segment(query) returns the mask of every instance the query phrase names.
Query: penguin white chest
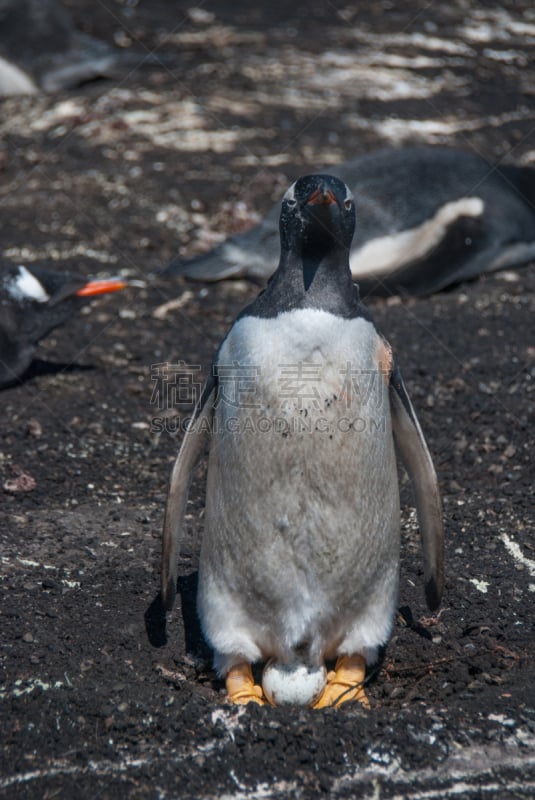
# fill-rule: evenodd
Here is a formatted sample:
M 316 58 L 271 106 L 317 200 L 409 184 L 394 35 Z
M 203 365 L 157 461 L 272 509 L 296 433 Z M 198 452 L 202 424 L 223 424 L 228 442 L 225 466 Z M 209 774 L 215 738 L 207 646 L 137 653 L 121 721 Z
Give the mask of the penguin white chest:
M 322 413 L 331 406 L 332 400 L 339 401 L 338 409 L 341 413 L 354 408 L 366 413 L 382 406 L 390 367 L 390 354 L 372 324 L 363 318 L 342 319 L 324 311 L 307 309 L 286 312 L 273 319 L 246 317 L 238 321 L 223 344 L 216 367 L 220 387 L 218 417 L 242 415 L 249 417 L 255 409 L 273 417 L 277 412 L 308 410 Z

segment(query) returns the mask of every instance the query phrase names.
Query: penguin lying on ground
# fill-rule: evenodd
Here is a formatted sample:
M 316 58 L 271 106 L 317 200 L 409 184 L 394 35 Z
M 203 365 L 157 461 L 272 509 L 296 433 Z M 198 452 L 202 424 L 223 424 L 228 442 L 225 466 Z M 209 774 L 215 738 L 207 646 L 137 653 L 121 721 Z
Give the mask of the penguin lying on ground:
M 0 387 L 11 384 L 23 374 L 31 363 L 38 342 L 54 329 L 62 324 L 92 298 L 100 294 L 112 292 L 123 288 L 128 284 L 120 279 L 91 280 L 70 274 L 51 271 L 33 265 L 3 267 L 0 276 Z
M 75 28 L 67 10 L 58 0 L 0 0 L 0 96 L 37 93 L 39 87 L 48 92 L 55 92 L 65 88 L 70 88 L 99 77 L 115 77 L 146 63 L 156 64 L 155 56 L 117 49 L 104 41 L 83 33 Z
M 394 439 L 413 482 L 424 554 L 425 593 L 430 609 L 438 608 L 443 590 L 443 532 L 440 497 L 431 458 L 389 345 L 377 331 L 353 284 L 349 264 L 349 250 L 355 225 L 355 205 L 351 192 L 341 180 L 326 174 L 301 177 L 284 195 L 280 217 L 281 263 L 264 291 L 241 313 L 219 348 L 212 371 L 183 442 L 172 473 L 164 523 L 161 590 L 164 607 L 171 609 L 176 591 L 178 553 L 191 474 L 206 442 L 210 442 L 204 536 L 200 555 L 198 609 L 204 633 L 215 652 L 214 666 L 225 678 L 230 700 L 239 703 L 305 704 L 321 707 L 356 699 L 368 704 L 362 687 L 366 665 L 373 664 L 390 636 L 398 591 L 400 518 Z M 262 687 L 254 684 L 251 668 L 253 662 L 267 662 Z M 326 675 L 325 662 L 336 659 L 335 669 Z
M 399 294 L 426 295 L 481 274 L 524 264 L 535 258 L 535 169 L 510 165 L 494 165 L 479 156 L 456 150 L 421 146 L 398 149 L 386 149 L 354 159 L 329 170 L 347 183 L 357 200 L 357 231 L 351 248 L 350 263 L 354 279 L 358 281 L 362 296 Z M 174 260 L 163 271 L 199 280 L 215 281 L 231 277 L 246 276 L 255 279 L 267 279 L 276 267 L 278 252 L 278 205 L 256 226 L 243 234 L 230 238 L 212 251 L 187 261 Z

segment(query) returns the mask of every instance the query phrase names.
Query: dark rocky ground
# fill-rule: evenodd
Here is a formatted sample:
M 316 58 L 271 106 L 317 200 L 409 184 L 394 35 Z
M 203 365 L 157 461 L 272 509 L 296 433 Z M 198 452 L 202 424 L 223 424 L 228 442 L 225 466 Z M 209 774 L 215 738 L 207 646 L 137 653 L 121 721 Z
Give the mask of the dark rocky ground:
M 381 669 L 367 687 L 373 710 L 351 707 L 322 711 L 228 707 L 199 635 L 194 613 L 195 572 L 203 501 L 202 466 L 191 495 L 190 538 L 181 562 L 182 601 L 164 624 L 157 605 L 161 524 L 168 476 L 178 439 L 154 429 L 152 364 L 183 361 L 206 368 L 233 316 L 258 290 L 242 282 L 211 286 L 160 280 L 101 301 L 44 342 L 28 379 L 1 393 L 0 470 L 3 485 L 26 473 L 36 480 L 33 492 L 0 491 L 2 596 L 0 796 L 14 798 L 272 798 L 325 796 L 372 798 L 525 798 L 535 795 L 535 685 L 533 611 L 535 568 L 532 486 L 535 270 L 490 276 L 427 300 L 372 302 L 374 317 L 395 348 L 440 475 L 447 536 L 447 579 L 443 609 L 431 619 L 423 602 L 420 553 L 410 493 L 403 487 L 404 521 L 400 613 Z M 4 101 L 0 125 L 0 209 L 5 257 L 89 273 L 124 270 L 139 279 L 178 252 L 196 253 L 266 210 L 297 173 L 387 144 L 423 141 L 453 144 L 499 159 L 534 162 L 535 14 L 525 0 L 474 8 L 468 3 L 296 4 L 222 4 L 71 2 L 79 26 L 106 39 L 167 55 L 166 65 L 56 96 Z M 156 308 L 179 297 L 183 305 L 156 319 Z

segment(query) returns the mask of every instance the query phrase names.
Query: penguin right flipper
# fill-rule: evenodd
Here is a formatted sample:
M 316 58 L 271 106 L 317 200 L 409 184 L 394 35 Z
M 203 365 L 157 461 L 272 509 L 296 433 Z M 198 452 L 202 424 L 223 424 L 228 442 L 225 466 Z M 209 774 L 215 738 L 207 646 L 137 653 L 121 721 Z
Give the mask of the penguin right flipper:
M 440 604 L 443 591 L 444 577 L 444 535 L 441 503 L 435 470 L 422 432 L 399 371 L 394 365 L 391 373 L 389 390 L 393 433 L 400 454 L 412 482 L 414 490 L 424 558 L 424 575 L 426 600 L 430 609 L 435 610 Z
M 194 414 L 189 424 L 172 470 L 164 519 L 162 546 L 161 588 L 161 599 L 166 610 L 172 610 L 176 594 L 177 572 L 181 533 L 190 484 L 193 470 L 209 437 L 212 415 L 216 392 L 216 382 L 213 375 L 208 378 L 201 397 L 195 409 Z

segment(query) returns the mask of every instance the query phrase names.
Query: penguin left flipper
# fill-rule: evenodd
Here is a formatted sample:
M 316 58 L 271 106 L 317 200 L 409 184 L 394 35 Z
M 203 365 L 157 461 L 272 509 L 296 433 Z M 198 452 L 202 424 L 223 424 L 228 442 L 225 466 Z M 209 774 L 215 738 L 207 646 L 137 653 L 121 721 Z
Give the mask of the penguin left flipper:
M 391 373 L 389 389 L 393 434 L 402 460 L 411 479 L 414 490 L 423 551 L 424 565 L 425 594 L 429 609 L 434 610 L 440 605 L 444 582 L 444 536 L 440 497 L 435 470 L 417 418 L 398 368 L 394 366 Z
M 172 610 L 176 594 L 178 560 L 180 544 L 180 537 L 192 473 L 195 466 L 209 437 L 212 414 L 216 392 L 216 382 L 212 374 L 207 381 L 186 432 L 172 471 L 164 519 L 162 547 L 161 590 L 162 603 L 166 610 Z

